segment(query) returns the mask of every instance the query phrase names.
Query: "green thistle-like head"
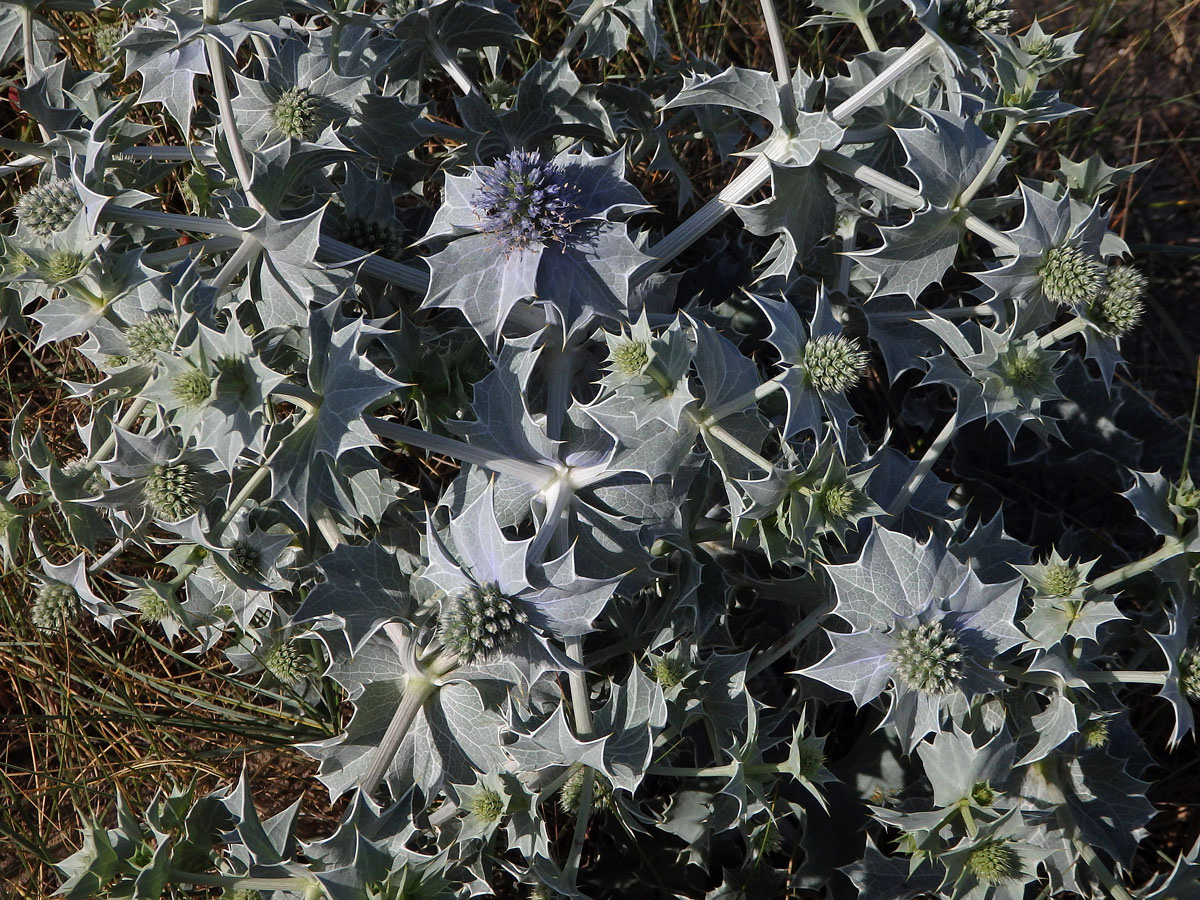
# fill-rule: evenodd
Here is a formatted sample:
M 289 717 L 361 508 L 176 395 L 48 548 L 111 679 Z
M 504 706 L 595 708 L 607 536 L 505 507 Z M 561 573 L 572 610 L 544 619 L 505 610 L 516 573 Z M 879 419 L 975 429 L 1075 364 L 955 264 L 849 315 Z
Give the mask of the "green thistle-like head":
M 928 694 L 945 694 L 953 690 L 962 677 L 962 661 L 964 657 L 961 646 L 954 632 L 945 628 L 940 621 L 932 621 L 915 627 L 902 629 L 897 636 L 898 643 L 891 653 L 891 658 L 896 668 L 897 677 L 909 687 Z
M 1043 576 L 1043 584 L 1048 595 L 1057 598 L 1067 597 L 1073 593 L 1082 581 L 1082 575 L 1078 567 L 1067 563 L 1049 565 Z
M 45 274 L 53 281 L 63 281 L 71 278 L 79 274 L 87 267 L 88 259 L 84 254 L 76 251 L 60 250 L 50 254 L 45 269 Z
M 822 487 L 817 495 L 817 504 L 824 517 L 831 520 L 849 518 L 853 513 L 861 498 L 861 494 L 855 486 L 849 482 L 835 482 Z
M 614 372 L 627 377 L 635 377 L 644 372 L 650 361 L 649 347 L 645 341 L 630 339 L 617 344 L 611 351 L 611 364 Z
M 280 682 L 287 685 L 295 685 L 302 681 L 310 672 L 312 668 L 311 661 L 297 641 L 287 641 L 278 644 L 271 648 L 262 661 L 263 667 Z
M 504 800 L 501 794 L 490 788 L 485 787 L 473 796 L 470 803 L 470 814 L 474 816 L 483 822 L 490 823 L 497 821 L 504 812 Z
M 406 246 L 406 237 L 404 229 L 396 223 L 364 216 L 347 214 L 338 232 L 340 239 L 349 244 L 364 251 L 375 251 L 387 258 L 398 259 Z
M 983 33 L 1006 33 L 1010 27 L 1012 16 L 1007 0 L 948 0 L 941 7 L 939 18 L 942 34 L 956 43 L 968 45 L 981 43 Z
M 984 808 L 988 808 L 992 806 L 997 798 L 998 792 L 986 781 L 976 783 L 972 788 L 971 795 L 971 801 L 977 805 Z
M 174 378 L 171 389 L 174 396 L 186 407 L 195 409 L 207 404 L 212 392 L 212 379 L 202 370 L 192 368 L 182 373 Z
M 230 563 L 237 572 L 248 577 L 260 577 L 262 573 L 262 561 L 261 554 L 257 547 L 243 539 L 235 539 L 229 549 L 228 556 Z
M 1092 319 L 1111 335 L 1119 336 L 1128 333 L 1140 322 L 1145 310 L 1144 296 L 1148 280 L 1139 270 L 1132 266 L 1121 265 L 1116 267 L 1110 272 L 1106 289 L 1089 307 Z
M 31 618 L 34 625 L 39 631 L 48 632 L 61 630 L 66 623 L 74 620 L 79 613 L 80 605 L 78 594 L 73 586 L 59 581 L 50 580 L 40 586 L 35 596 L 31 612 Z
M 560 789 L 560 808 L 567 814 L 573 816 L 577 813 L 584 785 L 585 771 L 582 766 L 574 770 Z M 611 811 L 613 799 L 611 782 L 601 773 L 594 771 L 592 801 L 593 809 L 599 811 Z
M 1200 702 L 1200 649 L 1193 647 L 1184 650 L 1179 659 L 1179 682 L 1182 693 L 1189 699 L 1195 702 Z
M 1053 302 L 1066 306 L 1093 302 L 1105 288 L 1106 275 L 1103 263 L 1097 258 L 1076 247 L 1066 245 L 1050 249 L 1039 272 L 1044 293 Z
M 1020 879 L 1021 866 L 1019 858 L 1015 850 L 1003 839 L 995 839 L 987 841 L 972 849 L 966 859 L 966 868 L 982 883 L 996 885 Z
M 680 684 L 688 674 L 689 668 L 686 662 L 682 659 L 668 655 L 665 655 L 654 660 L 651 670 L 653 676 L 660 686 L 667 690 Z
M 76 478 L 88 475 L 82 486 L 83 492 L 90 497 L 103 493 L 107 486 L 107 483 L 94 464 L 87 457 L 80 457 L 68 462 L 62 469 L 64 475 L 70 478 Z
M 82 205 L 70 181 L 63 179 L 56 179 L 36 186 L 22 195 L 16 204 L 16 211 L 21 224 L 40 237 L 48 238 L 67 228 Z
M 865 351 L 861 350 L 855 342 L 841 335 L 825 334 L 813 338 L 805 345 L 801 365 L 807 375 L 809 383 L 817 390 L 823 393 L 842 393 L 857 384 L 862 378 L 869 356 Z
M 292 86 L 283 91 L 274 105 L 271 112 L 272 118 L 279 132 L 288 137 L 301 140 L 313 137 L 318 125 L 318 115 L 322 99 L 304 87 Z
M 168 352 L 172 349 L 178 330 L 178 324 L 173 316 L 165 313 L 153 313 L 143 320 L 129 327 L 126 334 L 132 357 L 140 363 L 154 363 L 156 351 Z
M 503 651 L 518 639 L 521 627 L 528 622 L 528 617 L 519 601 L 502 593 L 495 584 L 474 586 L 444 601 L 439 621 L 442 642 L 457 655 L 462 663 L 469 664 Z
M 1107 745 L 1110 737 L 1110 727 L 1107 719 L 1095 719 L 1086 723 L 1082 730 L 1083 744 L 1089 749 L 1098 749 Z
M 143 495 L 147 506 L 156 518 L 174 522 L 185 518 L 198 510 L 201 491 L 198 477 L 192 466 L 185 462 L 156 464 L 143 481 Z
M 138 616 L 142 621 L 150 623 L 159 623 L 170 617 L 171 611 L 168 601 L 152 590 L 146 589 L 140 589 L 130 599 L 138 610 Z
M 809 780 L 815 779 L 826 763 L 826 757 L 819 743 L 811 739 L 799 739 L 792 751 L 792 761 L 795 765 L 794 772 L 796 777 Z

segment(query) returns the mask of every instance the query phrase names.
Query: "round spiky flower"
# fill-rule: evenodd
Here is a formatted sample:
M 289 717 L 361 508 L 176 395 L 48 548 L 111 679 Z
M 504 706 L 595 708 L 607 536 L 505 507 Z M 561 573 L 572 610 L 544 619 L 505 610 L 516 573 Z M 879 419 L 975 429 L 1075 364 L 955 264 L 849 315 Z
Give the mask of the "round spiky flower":
M 972 849 L 966 859 L 966 868 L 980 881 L 987 884 L 996 885 L 1019 879 L 1021 875 L 1020 860 L 1015 850 L 1003 839 L 995 839 L 987 841 Z
M 792 752 L 793 757 L 790 761 L 794 763 L 796 777 L 811 780 L 815 779 L 825 764 L 826 758 L 819 742 L 809 739 L 802 739 L 797 742 Z
M 61 630 L 65 623 L 71 621 L 78 615 L 80 604 L 76 590 L 73 586 L 59 581 L 48 581 L 39 587 L 34 600 L 31 612 L 31 619 L 37 629 L 44 632 Z
M 242 539 L 237 539 L 231 543 L 228 555 L 229 560 L 234 569 L 243 575 L 250 577 L 258 577 L 261 573 L 262 560 L 259 550 L 247 541 Z
M 1122 335 L 1132 330 L 1139 322 L 1145 310 L 1144 297 L 1147 281 L 1144 275 L 1135 267 L 1122 265 L 1114 268 L 1109 275 L 1106 290 L 1089 306 L 1092 317 L 1111 335 Z
M 155 351 L 169 352 L 173 346 L 179 326 L 172 315 L 164 313 L 153 313 L 143 320 L 129 327 L 126 336 L 132 357 L 142 363 L 155 362 Z
M 1065 245 L 1050 250 L 1039 272 L 1044 293 L 1053 302 L 1065 305 L 1092 302 L 1104 290 L 1106 278 L 1103 262 L 1076 247 Z
M 1066 563 L 1049 565 L 1046 570 L 1043 577 L 1044 586 L 1048 596 L 1059 598 L 1069 596 L 1079 585 L 1082 579 L 1082 575 L 1078 567 Z
M 939 18 L 942 31 L 945 36 L 954 42 L 966 45 L 978 43 L 981 39 L 981 34 L 987 32 L 1006 33 L 1011 23 L 1012 10 L 1008 8 L 1008 0 L 947 0 L 942 7 Z
M 581 766 L 573 771 L 561 788 L 559 801 L 561 809 L 567 814 L 573 816 L 577 813 L 584 785 L 585 769 Z M 602 773 L 593 771 L 592 808 L 596 811 L 610 811 L 613 804 L 612 785 Z
M 311 670 L 311 662 L 299 644 L 294 641 L 286 641 L 273 647 L 262 660 L 263 667 L 282 684 L 292 685 L 299 683 Z
M 447 599 L 443 605 L 439 622 L 442 642 L 466 665 L 502 651 L 515 642 L 519 635 L 519 628 L 528 622 L 528 616 L 518 601 L 502 593 L 495 584 L 471 588 Z
M 271 116 L 279 132 L 288 137 L 299 139 L 310 138 L 317 127 L 321 98 L 303 87 L 292 86 L 282 92 L 272 108 Z
M 82 205 L 71 183 L 65 179 L 56 179 L 32 188 L 21 196 L 16 206 L 16 211 L 21 224 L 40 237 L 48 238 L 66 228 Z
M 1020 351 L 1001 356 L 1001 367 L 1007 381 L 1015 387 L 1027 389 L 1035 389 L 1044 383 L 1052 368 L 1046 358 L 1035 350 Z
M 199 480 L 191 465 L 185 462 L 156 464 L 144 480 L 143 494 L 147 506 L 156 517 L 168 521 L 177 521 L 185 518 L 198 510 L 201 491 Z
M 679 685 L 688 674 L 688 665 L 683 659 L 665 655 L 653 661 L 651 672 L 656 681 L 665 689 L 669 689 Z
M 170 617 L 171 613 L 168 601 L 152 590 L 142 589 L 130 598 L 132 603 L 137 607 L 139 618 L 145 622 L 154 623 L 159 623 Z
M 998 793 L 986 780 L 975 784 L 972 789 L 971 794 L 971 800 L 977 805 L 984 808 L 991 807 L 995 802 Z
M 817 496 L 817 503 L 821 511 L 827 519 L 846 519 L 853 513 L 860 499 L 860 493 L 854 485 L 848 482 L 835 482 L 822 487 Z
M 955 632 L 946 629 L 939 621 L 934 621 L 901 630 L 898 636 L 898 646 L 891 652 L 898 676 L 907 686 L 925 693 L 938 694 L 949 693 L 962 677 L 963 653 Z
M 480 170 L 481 185 L 472 199 L 472 205 L 481 222 L 483 231 L 497 235 L 509 251 L 526 249 L 530 244 L 566 243 L 580 218 L 577 189 L 566 181 L 566 172 L 554 162 L 545 162 L 539 152 L 514 149 L 490 168 Z
M 115 46 L 126 34 L 125 23 L 119 22 L 104 23 L 97 25 L 92 32 L 92 40 L 98 60 L 104 60 L 112 57 L 115 51 Z
M 175 378 L 172 384 L 172 392 L 185 407 L 196 408 L 203 406 L 208 402 L 212 388 L 212 379 L 202 370 L 193 368 L 182 373 Z
M 853 341 L 841 335 L 825 334 L 813 338 L 805 346 L 801 365 L 813 387 L 823 393 L 841 393 L 856 385 L 863 375 L 869 355 Z
M 470 805 L 470 813 L 485 823 L 489 823 L 497 821 L 503 813 L 504 807 L 504 801 L 502 795 L 493 789 L 485 787 L 473 796 Z
M 650 362 L 649 347 L 645 341 L 631 339 L 623 342 L 614 347 L 611 352 L 613 370 L 621 375 L 632 377 L 639 375 L 643 372 Z
M 1194 647 L 1185 649 L 1179 658 L 1179 682 L 1181 691 L 1192 701 L 1200 702 L 1200 650 Z
M 340 239 L 357 248 L 367 251 L 376 251 L 384 257 L 395 259 L 401 255 L 406 245 L 404 229 L 396 223 L 359 215 L 347 215 L 338 232 Z
M 86 268 L 89 259 L 83 254 L 78 252 L 62 250 L 51 253 L 46 264 L 45 272 L 53 281 L 63 281 L 78 275 Z
M 1110 735 L 1109 723 L 1107 719 L 1090 720 L 1084 727 L 1082 733 L 1085 746 L 1089 749 L 1098 749 L 1107 745 Z

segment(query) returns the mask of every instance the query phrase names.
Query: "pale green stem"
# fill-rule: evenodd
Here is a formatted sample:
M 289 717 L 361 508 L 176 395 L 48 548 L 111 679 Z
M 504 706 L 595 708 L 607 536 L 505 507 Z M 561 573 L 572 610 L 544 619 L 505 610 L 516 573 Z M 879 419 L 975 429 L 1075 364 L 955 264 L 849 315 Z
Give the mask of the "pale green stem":
M 759 0 L 773 56 L 777 82 L 780 94 L 780 99 L 785 126 L 791 128 L 796 119 L 797 113 L 796 101 L 791 78 L 791 68 L 788 61 L 786 48 L 774 0 Z
M 1141 684 L 1162 686 L 1169 674 L 1165 672 L 1149 672 L 1133 670 L 1113 670 L 1111 671 L 1094 671 L 1073 673 L 1076 677 L 1089 684 Z M 1033 672 L 1022 672 L 1014 670 L 1011 674 L 1018 679 L 1032 683 L 1053 686 L 1061 683 L 1061 678 L 1053 673 Z
M 593 728 L 590 710 L 590 694 L 583 666 L 582 636 L 570 636 L 565 638 L 566 655 L 580 666 L 579 670 L 568 673 L 573 716 L 579 739 L 585 741 L 591 737 Z M 584 777 L 580 795 L 574 832 L 567 860 L 563 868 L 564 873 L 571 884 L 575 883 L 589 818 L 591 813 L 594 788 L 594 771 L 589 767 L 584 769 Z
M 95 575 L 102 571 L 124 552 L 127 546 L 127 540 L 120 540 L 111 548 L 88 567 L 86 572 L 90 575 Z
M 243 229 L 223 219 L 179 214 L 136 208 L 110 205 L 105 207 L 101 215 L 101 220 L 159 228 L 168 228 L 184 232 L 203 233 L 241 238 L 244 233 Z
M 430 45 L 434 58 L 455 83 L 461 92 L 466 95 L 480 96 L 480 91 L 458 61 L 456 57 L 449 53 L 446 47 L 440 41 L 434 40 Z
M 941 454 L 951 441 L 958 422 L 957 410 L 951 416 L 941 431 L 927 449 L 917 466 L 906 481 L 888 509 L 886 514 L 890 518 L 897 518 L 905 510 L 925 478 L 930 472 Z
M 215 38 L 205 34 L 203 39 L 218 107 L 219 116 L 236 172 L 246 199 L 253 208 L 261 212 L 264 208 L 251 192 L 252 168 L 238 132 L 228 82 L 229 77 L 221 45 Z M 219 21 L 219 15 L 215 10 L 216 4 L 205 1 L 205 21 L 214 24 Z
M 849 98 L 829 112 L 831 116 L 838 124 L 843 124 L 873 101 L 877 96 L 937 51 L 938 43 L 932 36 L 925 34 L 903 54 Z
M 426 702 L 440 688 L 433 680 L 424 676 L 409 675 L 402 698 L 390 723 L 373 755 L 370 765 L 359 781 L 359 787 L 365 795 L 371 795 L 382 780 L 405 736 Z
M 774 469 L 774 465 L 768 460 L 750 448 L 719 424 L 708 424 L 701 427 L 704 432 L 722 443 L 765 472 L 770 474 Z
M 545 491 L 546 512 L 528 551 L 528 558 L 536 564 L 543 560 L 558 532 L 562 531 L 565 524 L 564 515 L 570 505 L 573 495 L 572 487 L 563 477 L 554 480 Z
M 229 258 L 212 280 L 210 284 L 218 296 L 225 290 L 247 265 L 251 265 L 263 247 L 257 240 L 249 235 L 245 235 L 236 251 Z
M 699 424 L 703 427 L 716 423 L 728 416 L 743 411 L 759 401 L 782 387 L 781 375 L 757 385 L 755 390 L 740 397 L 735 398 L 710 409 L 704 410 Z
M 750 764 L 730 763 L 725 765 L 699 768 L 658 765 L 651 765 L 647 770 L 648 774 L 663 776 L 687 778 L 694 777 L 698 778 L 719 777 L 729 778 L 741 772 L 748 776 L 762 776 L 776 774 L 780 774 L 784 771 L 779 764 L 761 763 Z
M 557 53 L 555 58 L 560 60 L 566 58 L 577 43 L 583 37 L 591 23 L 602 14 L 609 4 L 611 0 L 593 0 L 579 19 L 569 31 Z
M 120 151 L 115 154 L 118 158 L 140 159 L 168 162 L 190 162 L 198 158 L 206 162 L 216 162 L 217 156 L 213 150 L 203 147 L 159 146 L 152 145 L 133 147 Z
M 890 196 L 901 205 L 916 210 L 926 206 L 926 201 L 918 191 L 868 166 L 834 151 L 821 151 L 817 158 L 823 165 L 854 178 L 864 184 L 882 191 Z M 987 241 L 996 249 L 1007 255 L 1018 255 L 1019 249 L 1011 239 L 975 215 L 969 214 L 962 221 L 962 227 Z
M 242 244 L 242 240 L 228 236 L 220 236 L 201 240 L 195 241 L 166 250 L 143 254 L 142 261 L 149 266 L 168 266 L 185 259 L 205 256 L 216 253 L 235 250 Z
M 1085 330 L 1088 325 L 1087 320 L 1082 317 L 1076 317 L 1038 339 L 1036 347 L 1040 349 L 1046 348 L 1066 338 Z
M 129 431 L 150 401 L 136 397 L 117 423 L 117 428 Z M 90 457 L 89 469 L 94 470 L 98 465 L 98 461 L 112 451 L 116 444 L 116 428 Z
M 988 181 L 1001 159 L 1009 141 L 1017 128 L 1017 120 L 1012 117 L 1006 117 L 1000 134 L 988 157 L 985 161 L 981 169 L 959 197 L 958 204 L 960 208 L 966 208 Z
M 915 321 L 933 317 L 937 317 L 951 320 L 981 317 L 995 317 L 995 311 L 987 305 L 981 304 L 976 306 L 940 308 L 931 310 L 920 308 L 909 311 L 894 311 L 872 312 L 868 314 L 871 321 Z
M 345 539 L 330 511 L 322 505 L 315 517 L 316 524 L 330 549 L 335 550 L 340 546 L 345 543 Z
M 1095 591 L 1102 592 L 1122 582 L 1152 570 L 1163 562 L 1183 554 L 1194 535 L 1190 535 L 1187 539 L 1168 537 L 1160 548 L 1142 559 L 1131 562 L 1092 581 L 1090 586 Z
M 233 520 L 239 510 L 253 495 L 270 474 L 270 459 L 260 464 L 231 502 L 216 524 L 214 531 L 214 539 L 219 541 L 224 531 Z M 278 447 L 273 454 L 278 452 Z
M 168 879 L 174 883 L 273 891 L 308 892 L 310 888 L 315 888 L 320 892 L 311 896 L 319 897 L 328 896 L 316 879 L 300 876 L 266 877 L 256 877 L 200 873 L 172 870 Z
M 864 14 L 852 15 L 852 21 L 858 30 L 864 41 L 869 52 L 877 52 L 880 48 L 869 23 L 868 19 Z
M 545 464 L 513 459 L 455 439 L 432 434 L 425 431 L 375 417 L 368 416 L 364 418 L 368 427 L 378 435 L 434 453 L 442 454 L 501 474 L 509 475 L 539 489 L 544 487 L 559 474 L 557 470 Z
M 747 669 L 747 679 L 752 678 L 764 671 L 790 652 L 819 627 L 824 618 L 832 612 L 836 604 L 833 600 L 828 600 L 794 626 L 783 639 L 772 648 L 759 656 Z

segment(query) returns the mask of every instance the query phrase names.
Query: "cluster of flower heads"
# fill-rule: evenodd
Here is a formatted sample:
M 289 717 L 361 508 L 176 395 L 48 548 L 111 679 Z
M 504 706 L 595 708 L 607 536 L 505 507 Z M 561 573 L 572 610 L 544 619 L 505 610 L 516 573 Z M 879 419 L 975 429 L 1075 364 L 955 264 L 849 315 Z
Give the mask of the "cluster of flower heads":
M 472 201 L 483 231 L 494 234 L 508 251 L 520 251 L 536 244 L 567 244 L 580 220 L 578 189 L 568 181 L 566 171 L 557 163 L 544 161 L 540 152 L 515 149 L 488 168 L 481 169 L 481 183 Z

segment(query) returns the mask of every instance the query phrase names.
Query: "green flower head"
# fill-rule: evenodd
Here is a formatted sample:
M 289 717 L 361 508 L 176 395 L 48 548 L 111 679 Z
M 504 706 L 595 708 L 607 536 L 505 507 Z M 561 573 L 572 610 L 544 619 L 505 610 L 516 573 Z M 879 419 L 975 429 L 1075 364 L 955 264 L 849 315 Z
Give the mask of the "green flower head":
M 200 504 L 201 490 L 196 471 L 186 462 L 156 464 L 143 482 L 143 494 L 147 506 L 156 517 L 171 522 L 182 520 L 197 511 Z
M 521 626 L 528 622 L 528 616 L 518 601 L 503 594 L 496 585 L 484 585 L 466 590 L 444 602 L 439 622 L 442 642 L 466 665 L 504 651 L 518 639 Z
M 288 137 L 303 140 L 312 138 L 318 128 L 321 98 L 303 87 L 293 86 L 283 91 L 271 110 L 271 115 L 278 131 Z
M 1007 0 L 948 0 L 941 7 L 939 18 L 942 33 L 950 40 L 963 45 L 973 45 L 981 42 L 983 33 L 1006 33 L 1011 25 L 1012 11 L 1008 6 Z
M 1083 303 L 1089 303 L 1098 297 L 1104 289 L 1106 280 L 1104 265 L 1098 258 L 1070 245 L 1050 249 L 1039 272 L 1044 293 L 1053 302 L 1067 306 Z
M 897 676 L 909 687 L 927 694 L 946 694 L 953 690 L 963 676 L 962 665 L 964 655 L 956 635 L 939 621 L 932 621 L 910 628 L 902 629 L 897 636 L 898 644 L 892 651 L 892 660 L 896 667 Z
M 32 188 L 21 196 L 16 206 L 16 211 L 21 224 L 40 237 L 49 238 L 67 228 L 82 205 L 70 181 L 63 179 L 56 179 Z
M 856 343 L 842 335 L 824 334 L 813 338 L 805 345 L 801 364 L 811 385 L 821 393 L 843 393 L 861 380 L 869 355 L 858 347 Z
M 61 630 L 66 623 L 75 620 L 80 610 L 80 601 L 74 586 L 58 581 L 48 581 L 40 586 L 35 596 L 31 612 L 31 618 L 34 625 L 39 631 L 50 632 Z
M 165 313 L 152 313 L 143 320 L 129 327 L 126 334 L 131 356 L 140 363 L 154 363 L 156 351 L 169 352 L 173 347 L 178 330 L 178 324 L 173 316 Z
M 1002 838 L 987 841 L 972 849 L 966 859 L 966 868 L 980 881 L 986 884 L 995 885 L 1017 880 L 1021 877 L 1020 860 L 1015 850 Z

